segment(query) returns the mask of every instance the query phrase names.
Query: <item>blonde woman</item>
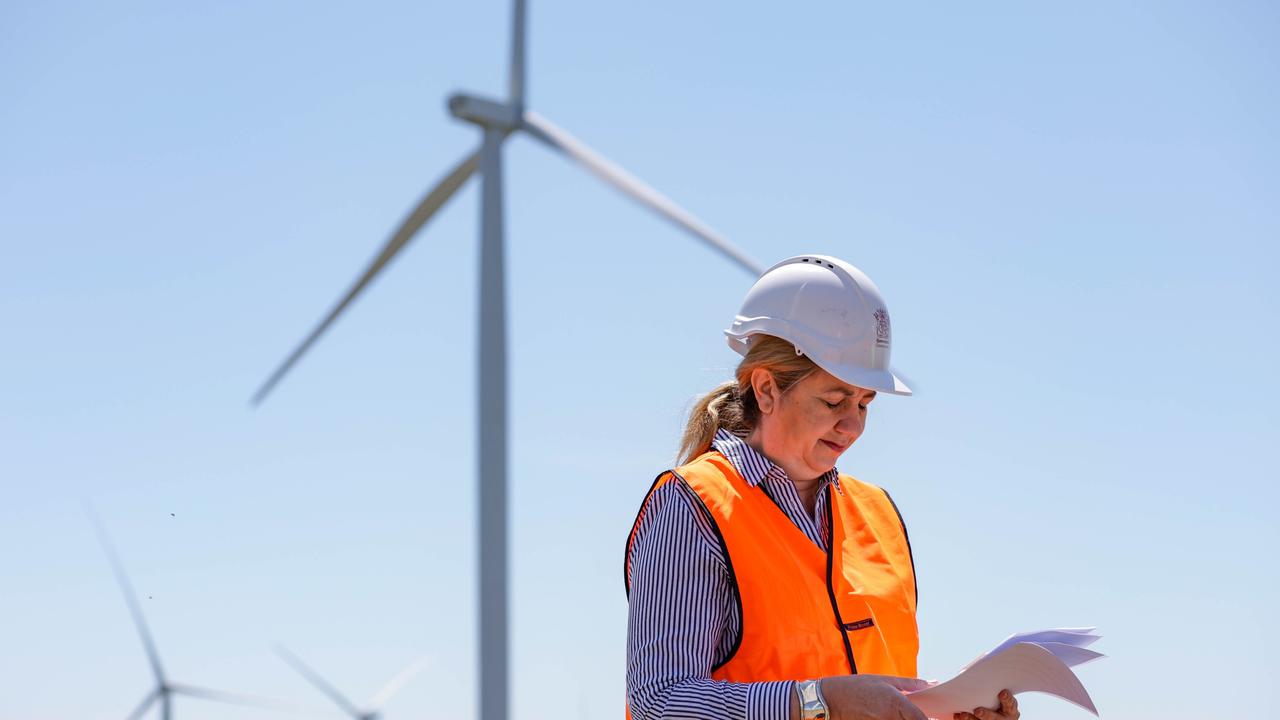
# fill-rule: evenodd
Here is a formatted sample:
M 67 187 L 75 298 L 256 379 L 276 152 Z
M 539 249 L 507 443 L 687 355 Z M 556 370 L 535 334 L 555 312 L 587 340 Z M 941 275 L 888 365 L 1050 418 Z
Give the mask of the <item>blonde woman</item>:
M 888 312 L 876 286 L 855 267 L 836 258 L 812 255 L 787 259 L 766 271 L 750 290 L 726 336 L 731 347 L 743 356 L 734 377 L 696 402 L 681 442 L 678 468 L 660 474 L 645 499 L 627 541 L 625 572 L 629 603 L 627 662 L 628 713 L 636 720 L 687 718 L 714 720 L 924 720 L 925 716 L 902 694 L 928 686 L 916 677 L 917 633 L 915 568 L 905 524 L 885 490 L 838 472 L 835 462 L 863 432 L 869 407 L 880 393 L 910 395 L 908 387 L 889 370 L 890 328 Z M 994 706 L 956 715 L 963 720 L 1017 720 L 1017 700 L 1003 691 Z

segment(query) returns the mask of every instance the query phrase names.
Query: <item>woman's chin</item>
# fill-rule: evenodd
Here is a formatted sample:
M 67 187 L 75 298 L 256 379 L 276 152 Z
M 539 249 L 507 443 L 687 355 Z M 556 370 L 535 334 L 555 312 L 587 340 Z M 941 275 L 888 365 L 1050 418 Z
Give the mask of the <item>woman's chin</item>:
M 815 473 L 815 477 L 820 477 L 833 469 L 836 465 L 837 455 L 828 451 L 824 453 L 809 464 L 811 469 Z

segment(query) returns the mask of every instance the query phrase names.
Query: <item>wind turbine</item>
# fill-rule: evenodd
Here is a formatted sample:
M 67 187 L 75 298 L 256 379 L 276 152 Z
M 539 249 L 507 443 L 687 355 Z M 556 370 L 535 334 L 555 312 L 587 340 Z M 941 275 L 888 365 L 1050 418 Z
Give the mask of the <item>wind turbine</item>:
M 508 713 L 507 462 L 507 368 L 502 166 L 502 145 L 512 133 L 522 132 L 573 160 L 603 181 L 695 236 L 755 278 L 764 268 L 680 206 L 526 106 L 525 58 L 526 2 L 514 0 L 508 96 L 503 101 L 461 92 L 448 98 L 448 108 L 456 118 L 476 125 L 483 135 L 479 147 L 466 154 L 415 206 L 352 286 L 256 392 L 251 403 L 258 406 L 284 376 L 353 301 L 474 173 L 481 174 L 481 210 L 480 214 L 478 428 L 485 442 L 478 443 L 479 625 L 479 720 L 506 720 Z
M 426 667 L 430 658 L 423 657 L 411 663 L 389 680 L 368 702 L 364 708 L 358 707 L 339 691 L 336 687 L 298 657 L 283 646 L 277 646 L 276 653 L 300 674 L 355 720 L 379 720 L 383 706 L 414 676 Z
M 127 720 L 139 720 L 154 704 L 159 703 L 161 720 L 172 720 L 173 695 L 178 695 L 243 706 L 292 711 L 299 710 L 297 706 L 268 698 L 213 689 L 170 681 L 165 672 L 133 587 L 101 521 L 92 510 L 87 510 L 100 543 L 110 563 L 140 637 L 155 679 L 156 685 L 144 698 L 134 711 L 127 716 Z

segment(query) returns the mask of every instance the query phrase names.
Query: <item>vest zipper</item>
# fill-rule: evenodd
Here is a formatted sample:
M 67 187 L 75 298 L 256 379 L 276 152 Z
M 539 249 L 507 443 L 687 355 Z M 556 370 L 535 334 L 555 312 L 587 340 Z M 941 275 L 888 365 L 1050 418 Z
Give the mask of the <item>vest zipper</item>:
M 836 621 L 836 628 L 840 632 L 841 638 L 852 674 L 858 674 L 852 649 L 847 634 L 844 629 L 845 624 L 839 610 L 832 582 L 833 562 L 835 551 L 834 540 L 833 503 L 832 487 L 829 483 L 826 489 L 828 502 L 826 510 L 827 528 L 827 554 L 826 581 L 828 594 Z

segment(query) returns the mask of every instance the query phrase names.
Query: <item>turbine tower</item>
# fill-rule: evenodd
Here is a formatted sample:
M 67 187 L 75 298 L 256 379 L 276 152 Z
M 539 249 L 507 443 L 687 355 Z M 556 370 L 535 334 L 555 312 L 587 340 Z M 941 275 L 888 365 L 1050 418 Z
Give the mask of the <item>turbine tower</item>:
M 762 272 L 761 266 L 680 206 L 526 106 L 525 58 L 526 2 L 514 0 L 508 95 L 504 101 L 461 92 L 448 98 L 448 109 L 456 118 L 476 125 L 481 133 L 480 146 L 467 154 L 419 201 L 351 287 L 255 393 L 251 402 L 258 406 L 301 357 L 475 172 L 481 175 L 480 213 L 478 431 L 487 441 L 478 444 L 479 642 L 479 720 L 506 720 L 508 712 L 509 669 L 508 665 L 507 508 L 507 361 L 502 169 L 502 145 L 510 135 L 520 131 L 561 153 L 624 194 L 695 236 L 755 278 Z
M 107 556 L 145 650 L 156 684 L 137 707 L 127 716 L 127 720 L 137 720 L 145 715 L 152 706 L 158 703 L 161 720 L 172 720 L 173 714 L 172 708 L 174 695 L 181 695 L 213 701 L 244 706 L 289 711 L 299 711 L 298 706 L 264 697 L 235 693 L 175 682 L 169 679 L 161 663 L 159 655 L 132 585 L 101 521 L 90 508 L 88 513 L 104 552 Z

